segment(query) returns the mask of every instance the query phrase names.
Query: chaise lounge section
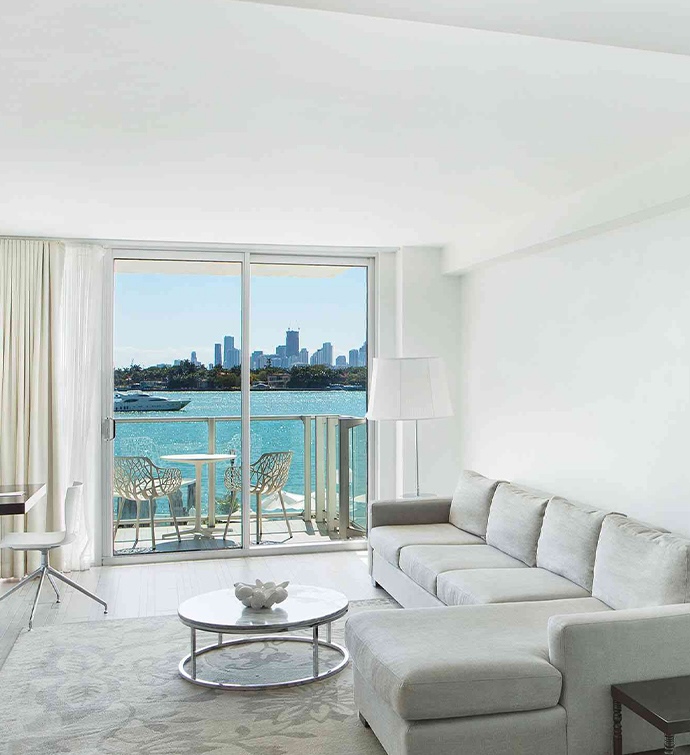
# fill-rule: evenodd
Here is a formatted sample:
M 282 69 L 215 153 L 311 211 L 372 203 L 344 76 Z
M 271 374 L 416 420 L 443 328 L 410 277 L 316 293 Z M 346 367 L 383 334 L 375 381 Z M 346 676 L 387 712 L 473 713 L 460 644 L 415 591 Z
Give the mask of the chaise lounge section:
M 610 755 L 612 738 L 610 684 L 690 673 L 690 541 L 623 516 L 468 472 L 463 472 L 453 498 L 372 503 L 370 540 L 372 577 L 408 610 L 391 612 L 369 612 L 349 618 L 345 637 L 352 656 L 356 704 L 389 755 L 449 754 Z M 636 717 L 625 716 L 626 752 L 639 752 L 659 745 L 654 729 Z

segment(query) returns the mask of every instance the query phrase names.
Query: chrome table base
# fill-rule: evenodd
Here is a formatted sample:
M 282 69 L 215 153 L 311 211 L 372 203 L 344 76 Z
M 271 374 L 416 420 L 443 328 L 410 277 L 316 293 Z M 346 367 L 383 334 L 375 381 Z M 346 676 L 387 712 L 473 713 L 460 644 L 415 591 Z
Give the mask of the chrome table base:
M 233 640 L 223 641 L 222 634 L 218 634 L 218 643 L 197 650 L 196 629 L 191 628 L 191 652 L 182 659 L 178 667 L 180 676 L 190 682 L 201 686 L 219 689 L 242 691 L 274 689 L 298 686 L 329 678 L 343 670 L 349 661 L 349 654 L 346 648 L 331 641 L 331 625 L 327 624 L 327 640 L 319 639 L 319 626 L 312 627 L 312 637 L 274 634 L 246 637 Z M 307 643 L 312 646 L 312 675 L 280 682 L 263 682 L 248 684 L 205 680 L 197 675 L 197 657 L 229 647 L 236 647 L 259 642 L 286 642 Z M 320 671 L 319 654 L 320 646 L 335 651 L 341 656 L 341 660 L 334 666 L 324 671 Z

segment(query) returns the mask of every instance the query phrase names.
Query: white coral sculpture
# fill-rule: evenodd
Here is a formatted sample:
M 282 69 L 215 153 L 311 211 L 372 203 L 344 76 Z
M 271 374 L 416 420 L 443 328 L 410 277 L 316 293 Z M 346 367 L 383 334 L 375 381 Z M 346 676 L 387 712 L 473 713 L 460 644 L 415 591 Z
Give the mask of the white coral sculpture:
M 288 596 L 287 588 L 289 581 L 278 584 L 274 582 L 262 582 L 257 579 L 254 585 L 238 582 L 234 584 L 235 588 L 235 595 L 246 607 L 250 607 L 254 609 L 265 608 L 269 608 L 275 604 L 283 602 Z

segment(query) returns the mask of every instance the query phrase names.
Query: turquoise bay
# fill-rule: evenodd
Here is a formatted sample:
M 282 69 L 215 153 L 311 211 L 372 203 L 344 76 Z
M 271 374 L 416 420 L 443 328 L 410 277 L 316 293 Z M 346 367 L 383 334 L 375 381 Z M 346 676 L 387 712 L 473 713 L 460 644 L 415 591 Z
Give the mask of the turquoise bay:
M 174 412 L 116 413 L 117 429 L 113 452 L 117 455 L 134 455 L 147 456 L 162 466 L 173 466 L 160 458 L 166 454 L 200 453 L 209 451 L 208 423 L 201 418 L 237 417 L 237 420 L 217 420 L 215 452 L 225 453 L 235 450 L 239 454 L 241 446 L 241 395 L 239 391 L 195 391 L 191 392 L 155 392 L 157 396 L 191 401 L 184 410 Z M 300 417 L 306 415 L 333 415 L 363 417 L 366 411 L 366 391 L 252 391 L 251 396 L 251 460 L 255 461 L 264 452 L 292 450 L 294 455 L 286 491 L 301 496 L 304 492 L 304 454 L 303 423 Z M 350 459 L 353 497 L 358 498 L 356 518 L 361 519 L 366 494 L 366 427 L 352 429 L 352 451 Z M 216 500 L 225 494 L 223 483 L 225 465 L 219 463 L 215 468 Z M 205 466 L 202 481 L 203 511 L 207 511 L 208 481 L 208 467 Z M 184 477 L 193 477 L 193 467 L 180 465 Z M 314 477 L 314 440 L 312 436 L 312 490 Z M 175 419 L 198 417 L 199 422 L 179 422 Z M 282 419 L 262 421 L 254 418 L 275 416 Z M 167 421 L 127 422 L 128 419 L 146 420 L 158 419 Z

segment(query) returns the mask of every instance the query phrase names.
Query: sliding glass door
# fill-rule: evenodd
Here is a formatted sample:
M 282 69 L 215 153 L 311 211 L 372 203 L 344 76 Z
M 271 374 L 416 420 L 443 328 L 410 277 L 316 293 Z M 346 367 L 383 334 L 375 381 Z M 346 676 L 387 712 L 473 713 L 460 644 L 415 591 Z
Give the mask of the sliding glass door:
M 114 268 L 113 347 L 114 375 L 113 415 L 116 433 L 112 444 L 112 530 L 114 555 L 229 549 L 242 547 L 242 520 L 236 516 L 239 505 L 233 483 L 241 442 L 241 374 L 242 262 L 133 259 L 115 259 Z
M 269 261 L 251 263 L 251 444 L 253 464 L 281 470 L 281 487 L 251 505 L 254 515 L 261 506 L 254 542 L 277 544 L 324 543 L 365 536 L 367 459 L 365 422 L 368 362 L 367 335 L 368 267 L 355 265 L 303 264 Z M 352 443 L 354 429 L 360 425 L 359 444 Z
M 112 481 L 106 508 L 106 555 L 147 557 L 270 549 L 362 539 L 366 532 L 368 446 L 365 420 L 368 366 L 369 262 L 292 261 L 287 258 L 252 257 L 248 254 L 137 253 L 114 254 L 113 280 L 112 407 L 108 421 L 108 480 Z

